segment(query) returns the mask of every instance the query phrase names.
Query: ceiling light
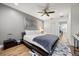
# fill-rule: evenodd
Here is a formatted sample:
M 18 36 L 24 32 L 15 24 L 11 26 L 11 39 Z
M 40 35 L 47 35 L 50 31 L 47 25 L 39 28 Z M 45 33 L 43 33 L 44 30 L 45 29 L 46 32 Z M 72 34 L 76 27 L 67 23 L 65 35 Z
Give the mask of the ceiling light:
M 60 18 L 61 17 L 64 17 L 64 13 L 60 12 L 62 13 L 59 13 Z
M 60 16 L 64 16 L 64 13 L 60 12 L 62 13 L 59 13 Z

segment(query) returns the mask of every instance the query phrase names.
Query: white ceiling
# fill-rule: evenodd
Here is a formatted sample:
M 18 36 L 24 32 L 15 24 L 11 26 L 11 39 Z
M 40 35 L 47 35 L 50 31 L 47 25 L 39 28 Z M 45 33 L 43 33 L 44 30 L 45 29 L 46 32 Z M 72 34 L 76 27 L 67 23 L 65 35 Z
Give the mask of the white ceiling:
M 49 6 L 50 11 L 51 10 L 55 10 L 57 12 L 50 14 L 50 17 L 46 16 L 40 16 L 42 15 L 36 12 L 38 12 L 45 8 L 46 7 L 46 3 L 20 3 L 16 4 L 12 3 L 5 3 L 6 5 L 11 6 L 11 7 L 19 10 L 33 16 L 38 18 L 44 20 L 52 18 L 58 18 L 63 15 L 64 16 L 68 16 L 68 15 L 70 11 L 70 5 L 72 4 L 62 3 L 50 3 Z

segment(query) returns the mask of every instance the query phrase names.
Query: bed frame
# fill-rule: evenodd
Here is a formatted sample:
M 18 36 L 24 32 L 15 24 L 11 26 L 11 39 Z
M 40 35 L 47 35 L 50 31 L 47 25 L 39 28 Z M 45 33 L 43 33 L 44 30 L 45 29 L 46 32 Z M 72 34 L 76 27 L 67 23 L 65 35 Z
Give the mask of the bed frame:
M 21 42 L 23 44 L 27 47 L 32 51 L 34 52 L 35 51 L 41 55 L 42 56 L 51 56 L 53 53 L 57 45 L 58 40 L 59 42 L 59 37 L 55 42 L 53 46 L 52 47 L 51 51 L 49 53 L 45 51 L 39 47 L 29 42 L 27 42 L 27 41 L 22 39 Z M 25 34 L 25 33 L 21 35 L 24 36 Z M 22 38 L 23 38 L 24 37 L 22 37 Z

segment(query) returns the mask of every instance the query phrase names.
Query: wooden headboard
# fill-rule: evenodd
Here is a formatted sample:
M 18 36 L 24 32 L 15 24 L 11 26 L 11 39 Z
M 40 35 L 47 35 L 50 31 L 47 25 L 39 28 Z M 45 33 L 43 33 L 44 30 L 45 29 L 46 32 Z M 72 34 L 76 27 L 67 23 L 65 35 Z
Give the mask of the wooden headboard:
M 22 41 L 24 36 L 25 35 L 27 34 L 24 32 L 22 32 Z

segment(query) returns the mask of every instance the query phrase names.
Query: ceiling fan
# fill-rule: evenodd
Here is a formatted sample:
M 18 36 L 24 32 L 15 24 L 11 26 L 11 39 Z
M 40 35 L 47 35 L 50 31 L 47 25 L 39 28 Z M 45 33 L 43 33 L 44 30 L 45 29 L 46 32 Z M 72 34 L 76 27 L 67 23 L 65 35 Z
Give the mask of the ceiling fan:
M 51 16 L 48 14 L 55 13 L 55 11 L 49 11 L 49 4 L 46 4 L 46 6 L 41 12 L 37 12 L 43 14 L 40 16 L 48 15 L 46 16 Z

